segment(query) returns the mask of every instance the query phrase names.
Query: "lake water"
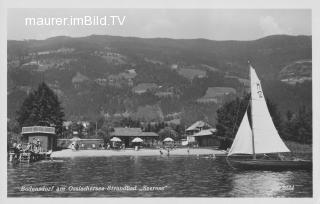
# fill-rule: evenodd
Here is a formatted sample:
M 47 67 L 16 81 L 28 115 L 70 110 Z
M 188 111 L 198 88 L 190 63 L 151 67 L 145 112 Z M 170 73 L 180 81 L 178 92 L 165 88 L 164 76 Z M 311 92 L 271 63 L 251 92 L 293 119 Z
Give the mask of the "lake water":
M 115 157 L 78 158 L 50 161 L 43 161 L 27 164 L 16 164 L 8 163 L 8 197 L 15 197 L 133 197 L 312 197 L 312 172 L 304 171 L 283 171 L 279 172 L 265 171 L 239 171 L 230 169 L 224 158 L 212 159 L 208 157 L 184 156 L 186 157 L 120 157 Z

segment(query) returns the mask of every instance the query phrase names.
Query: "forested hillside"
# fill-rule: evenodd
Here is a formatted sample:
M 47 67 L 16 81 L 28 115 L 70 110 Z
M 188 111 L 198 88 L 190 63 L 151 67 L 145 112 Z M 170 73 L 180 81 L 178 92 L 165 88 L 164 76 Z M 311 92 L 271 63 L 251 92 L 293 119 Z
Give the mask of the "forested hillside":
M 149 39 L 126 37 L 92 35 L 87 37 L 75 38 L 61 36 L 44 40 L 8 41 L 8 117 L 12 119 L 16 117 L 16 112 L 24 99 L 30 91 L 35 89 L 40 82 L 45 82 L 57 93 L 66 114 L 66 120 L 95 120 L 100 117 L 129 117 L 143 121 L 166 121 L 179 120 L 186 125 L 200 119 L 214 124 L 216 119 L 216 110 L 224 103 L 233 99 L 237 96 L 243 96 L 248 88 L 248 59 L 255 68 L 261 80 L 265 94 L 276 105 L 283 116 L 288 110 L 295 111 L 302 105 L 311 108 L 312 95 L 311 72 L 312 61 L 311 36 L 289 36 L 283 35 L 271 36 L 251 41 L 215 41 L 203 39 L 185 39 L 181 40 L 162 38 Z M 205 95 L 209 87 L 225 87 L 225 93 Z M 289 78 L 294 73 L 295 83 L 289 83 L 283 79 Z M 230 94 L 227 90 L 232 90 Z

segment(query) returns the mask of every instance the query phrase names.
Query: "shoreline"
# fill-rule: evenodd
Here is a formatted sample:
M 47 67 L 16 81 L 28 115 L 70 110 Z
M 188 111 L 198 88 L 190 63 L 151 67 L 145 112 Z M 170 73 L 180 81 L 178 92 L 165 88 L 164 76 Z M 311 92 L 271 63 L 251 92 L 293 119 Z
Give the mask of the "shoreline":
M 49 157 L 54 158 L 59 158 L 82 157 L 101 157 L 122 156 L 161 156 L 160 151 L 159 149 L 141 149 L 137 151 L 133 149 L 119 150 L 77 150 L 77 151 L 69 149 L 64 149 L 66 150 L 56 151 L 52 152 L 51 156 Z M 222 150 L 206 149 L 205 148 L 189 149 L 189 154 L 187 148 L 181 148 L 170 150 L 169 156 L 177 156 L 200 155 L 224 155 L 227 153 L 226 152 Z M 163 155 L 167 156 L 167 151 L 163 149 L 162 148 Z

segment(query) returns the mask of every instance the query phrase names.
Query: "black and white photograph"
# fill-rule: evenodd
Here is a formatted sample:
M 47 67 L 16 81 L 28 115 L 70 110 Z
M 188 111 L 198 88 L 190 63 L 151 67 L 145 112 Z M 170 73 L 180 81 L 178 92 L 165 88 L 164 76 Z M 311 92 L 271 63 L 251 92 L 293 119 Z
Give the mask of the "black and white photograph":
M 315 119 L 314 88 L 319 92 L 319 87 L 313 87 L 314 76 L 313 55 L 314 48 L 313 37 L 313 10 L 307 7 L 303 8 L 159 8 L 111 7 L 79 8 L 75 7 L 43 8 L 21 6 L 6 8 L 6 47 L 5 51 L 6 74 L 0 78 L 5 80 L 6 88 L 0 87 L 7 102 L 4 111 L 6 124 L 6 149 L 3 142 L 6 190 L 4 197 L 11 198 L 153 198 L 285 198 L 310 199 L 308 203 L 315 203 L 316 188 L 315 177 L 316 170 L 315 153 L 319 147 L 313 127 L 320 125 Z

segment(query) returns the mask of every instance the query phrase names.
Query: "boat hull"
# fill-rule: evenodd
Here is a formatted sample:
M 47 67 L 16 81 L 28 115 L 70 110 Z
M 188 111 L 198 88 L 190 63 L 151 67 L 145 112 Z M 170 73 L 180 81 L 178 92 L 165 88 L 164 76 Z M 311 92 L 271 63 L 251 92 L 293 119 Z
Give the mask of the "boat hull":
M 312 170 L 312 161 L 302 160 L 297 161 L 291 160 L 258 160 L 260 159 L 254 160 L 238 160 L 227 158 L 227 161 L 230 166 L 235 169 L 246 170 L 274 170 L 278 171 L 285 170 Z

